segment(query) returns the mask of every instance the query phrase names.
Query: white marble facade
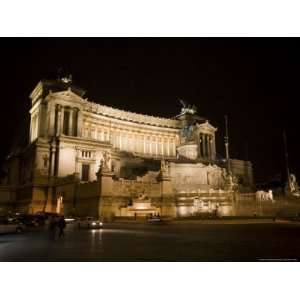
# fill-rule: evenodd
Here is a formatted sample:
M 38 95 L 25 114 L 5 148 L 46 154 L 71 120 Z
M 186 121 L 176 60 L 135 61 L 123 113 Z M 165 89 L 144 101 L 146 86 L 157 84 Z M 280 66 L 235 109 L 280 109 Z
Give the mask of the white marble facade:
M 44 82 L 39 82 L 31 95 L 32 100 L 30 134 L 30 142 L 37 144 L 37 149 L 35 166 L 44 174 L 61 177 L 71 175 L 75 173 L 83 180 L 91 181 L 96 179 L 96 173 L 102 159 L 104 151 L 109 151 L 114 159 L 122 152 L 126 152 L 138 157 L 147 157 L 157 159 L 178 159 L 178 147 L 184 143 L 181 134 L 183 123 L 180 119 L 172 119 L 162 118 L 129 112 L 91 102 L 74 92 L 71 87 L 54 92 L 49 89 L 45 92 L 46 88 Z M 215 128 L 207 121 L 195 125 L 193 130 L 195 135 L 194 141 L 197 153 L 187 158 L 209 161 L 214 161 L 216 155 L 215 140 Z M 84 177 L 82 172 L 89 172 Z
M 217 130 L 209 121 L 197 116 L 195 107 L 188 107 L 182 110 L 180 114 L 171 119 L 151 116 L 130 112 L 95 103 L 84 98 L 84 91 L 75 87 L 69 82 L 50 80 L 43 80 L 37 84 L 30 96 L 32 103 L 30 111 L 31 118 L 29 137 L 29 144 L 16 153 L 11 154 L 7 162 L 9 172 L 5 182 L 7 189 L 16 205 L 32 212 L 44 210 L 57 211 L 58 204 L 63 200 L 65 213 L 73 213 L 76 205 L 79 213 L 88 215 L 111 214 L 119 215 L 136 212 L 135 199 L 139 193 L 147 193 L 152 200 L 150 208 L 164 215 L 176 215 L 177 208 L 179 216 L 190 210 L 192 196 L 204 201 L 207 197 L 220 199 L 225 197 L 227 175 L 223 165 L 216 160 L 216 149 L 215 134 Z M 243 179 L 243 184 L 250 186 L 253 182 L 251 163 L 238 160 L 230 160 L 233 175 Z M 104 172 L 112 177 L 103 177 Z M 169 202 L 171 197 L 173 202 Z

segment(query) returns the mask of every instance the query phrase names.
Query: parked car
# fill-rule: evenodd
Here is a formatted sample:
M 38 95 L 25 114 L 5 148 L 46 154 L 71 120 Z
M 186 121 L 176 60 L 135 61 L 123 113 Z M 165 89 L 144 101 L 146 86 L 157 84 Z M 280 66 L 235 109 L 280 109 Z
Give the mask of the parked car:
M 150 217 L 152 218 L 148 218 L 147 220 L 149 224 L 163 224 L 165 223 L 164 220 L 159 217 Z
M 98 229 L 103 227 L 103 222 L 101 220 L 91 217 L 87 217 L 80 220 L 78 224 L 79 228 L 94 229 Z
M 50 218 L 51 217 L 58 217 L 59 215 L 60 214 L 50 212 L 46 212 L 40 211 L 41 212 L 37 212 L 36 211 L 35 216 L 40 217 L 45 219 L 43 220 L 46 220 Z
M 70 224 L 74 223 L 78 221 L 78 218 L 77 217 L 69 216 L 65 216 L 64 218 L 66 223 L 69 224 Z
M 44 223 L 44 219 L 39 216 L 27 214 L 18 214 L 15 219 L 19 222 L 28 227 L 35 227 L 42 226 Z
M 7 233 L 22 233 L 24 230 L 25 226 L 17 220 L 9 218 L 5 216 L 1 217 L 0 218 L 0 234 Z

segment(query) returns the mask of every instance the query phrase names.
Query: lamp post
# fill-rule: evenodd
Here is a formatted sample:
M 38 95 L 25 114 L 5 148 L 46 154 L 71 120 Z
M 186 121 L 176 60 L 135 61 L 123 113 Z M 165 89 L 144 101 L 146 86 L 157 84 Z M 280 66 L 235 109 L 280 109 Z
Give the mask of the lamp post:
M 287 179 L 289 189 L 290 187 L 290 176 L 289 161 L 287 145 L 287 139 L 285 129 L 283 132 L 284 151 L 286 167 Z
M 229 156 L 229 144 L 228 127 L 228 117 L 227 115 L 223 116 L 225 117 L 225 146 L 226 154 L 227 170 L 228 174 L 231 174 L 230 157 Z

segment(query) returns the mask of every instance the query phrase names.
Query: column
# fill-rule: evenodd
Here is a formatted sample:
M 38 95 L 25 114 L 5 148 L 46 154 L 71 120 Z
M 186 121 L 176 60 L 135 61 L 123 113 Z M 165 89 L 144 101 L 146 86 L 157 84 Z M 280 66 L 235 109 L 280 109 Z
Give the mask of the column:
M 150 135 L 149 142 L 149 154 L 152 154 L 152 138 Z
M 155 142 L 155 155 L 158 156 L 158 140 L 156 137 Z
M 48 123 L 46 135 L 51 136 L 55 135 L 55 107 L 54 103 L 48 103 Z
M 61 131 L 61 113 L 62 115 L 61 107 L 62 106 L 58 105 L 56 107 L 56 136 L 60 135 Z
M 170 156 L 170 141 L 168 138 L 167 143 L 167 155 Z
M 216 148 L 215 137 L 216 136 L 212 135 L 212 160 L 215 160 L 216 158 Z
M 77 135 L 78 137 L 82 137 L 82 125 L 83 121 L 82 112 L 81 110 L 77 110 Z
M 73 136 L 73 110 L 71 107 L 69 114 L 69 123 L 68 134 L 69 136 Z
M 35 126 L 36 128 L 35 123 L 35 116 L 33 113 L 31 119 L 32 120 L 31 123 L 31 140 L 32 142 L 35 138 Z
M 199 135 L 198 142 L 199 140 L 198 145 L 198 151 L 199 153 L 198 154 L 200 159 L 202 156 L 202 147 L 201 149 L 202 145 L 201 132 Z
M 64 106 L 61 107 L 60 123 L 60 134 L 64 134 L 63 129 L 64 131 L 64 113 L 65 109 L 64 111 Z
M 38 110 L 38 136 L 44 137 L 45 135 L 45 131 L 47 123 L 46 120 L 47 120 L 46 115 L 46 107 L 44 103 L 41 103 Z
M 54 176 L 55 174 L 55 160 L 56 148 L 54 144 L 51 144 L 50 149 L 50 161 L 49 165 L 50 171 L 50 176 Z
M 122 140 L 123 136 L 121 131 L 119 134 L 119 147 L 121 151 L 123 149 Z
M 39 135 L 39 131 L 40 127 L 39 124 L 40 126 L 39 110 L 38 110 L 36 114 L 35 120 L 36 126 L 36 130 L 35 128 L 36 134 L 35 132 L 35 137 L 36 139 Z
M 174 139 L 172 144 L 173 148 L 173 156 L 176 156 L 176 143 Z
M 200 148 L 201 146 L 200 152 L 201 150 L 200 155 L 201 153 L 201 158 L 204 158 L 204 136 L 201 132 L 200 137 L 201 141 Z
M 145 155 L 146 151 L 146 137 L 147 136 L 143 135 L 143 152 Z
M 134 152 L 138 152 L 138 137 L 136 133 L 134 134 L 133 135 L 133 140 L 134 146 L 133 149 L 134 147 Z
M 211 161 L 211 153 L 212 155 L 211 148 L 212 148 L 211 145 L 212 140 L 211 139 L 211 135 L 208 135 L 208 157 Z
M 30 142 L 31 142 L 33 138 L 32 135 L 33 130 L 33 126 L 32 121 L 33 123 L 32 115 L 31 115 L 30 130 L 30 137 L 29 138 Z

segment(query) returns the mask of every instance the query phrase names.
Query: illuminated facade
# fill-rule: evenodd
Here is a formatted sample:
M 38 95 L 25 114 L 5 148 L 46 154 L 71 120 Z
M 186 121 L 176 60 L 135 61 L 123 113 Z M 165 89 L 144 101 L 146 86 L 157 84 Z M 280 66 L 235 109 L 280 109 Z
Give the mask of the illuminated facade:
M 227 174 L 222 164 L 216 160 L 216 151 L 215 134 L 217 130 L 209 121 L 198 116 L 195 108 L 184 104 L 180 114 L 172 119 L 151 116 L 125 111 L 91 102 L 84 98 L 85 93 L 82 89 L 74 87 L 68 79 L 56 81 L 48 80 L 40 81 L 30 96 L 32 102 L 29 145 L 17 153 L 12 153 L 8 160 L 9 172 L 5 182 L 6 190 L 15 209 L 33 212 L 45 210 L 68 214 L 112 216 L 137 216 L 151 214 L 174 216 L 194 214 L 200 211 L 210 210 L 231 198 L 236 189 L 249 189 L 253 184 L 251 163 L 238 160 L 231 161 L 233 175 Z

